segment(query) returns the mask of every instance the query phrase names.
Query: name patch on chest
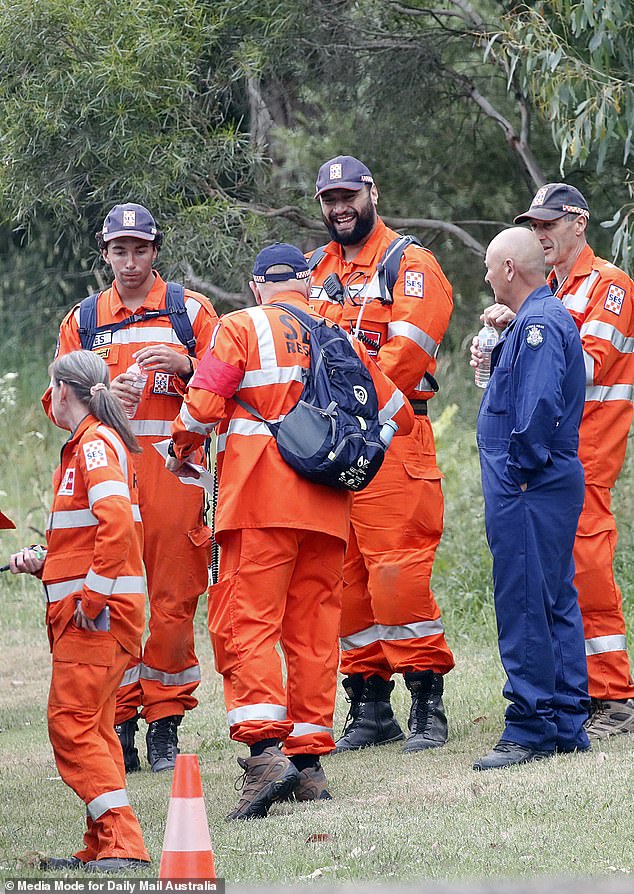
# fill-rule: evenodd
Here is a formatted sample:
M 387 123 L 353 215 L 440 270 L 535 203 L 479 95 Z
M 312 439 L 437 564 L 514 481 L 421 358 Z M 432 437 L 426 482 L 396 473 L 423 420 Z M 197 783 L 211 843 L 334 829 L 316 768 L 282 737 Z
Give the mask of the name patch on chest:
M 74 467 L 67 469 L 58 491 L 58 495 L 73 495 L 74 491 L 75 475 L 76 471 Z
M 541 324 L 531 324 L 526 327 L 525 336 L 526 343 L 531 349 L 535 350 L 541 348 L 545 340 L 545 327 Z
M 95 334 L 93 344 L 93 349 L 96 348 L 111 344 L 113 335 L 112 336 L 112 331 L 108 330 L 108 331 L 99 332 Z
M 625 289 L 619 287 L 615 284 L 610 284 L 604 304 L 604 308 L 616 315 L 620 315 L 625 297 Z
M 84 443 L 83 448 L 87 470 L 90 471 L 102 467 L 107 467 L 108 463 L 105 445 L 102 439 Z

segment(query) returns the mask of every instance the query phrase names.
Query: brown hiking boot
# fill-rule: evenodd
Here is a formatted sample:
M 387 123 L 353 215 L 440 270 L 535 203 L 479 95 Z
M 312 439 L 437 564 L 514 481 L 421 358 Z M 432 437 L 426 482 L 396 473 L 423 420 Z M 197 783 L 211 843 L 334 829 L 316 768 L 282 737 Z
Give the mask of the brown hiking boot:
M 300 774 L 290 760 L 275 746 L 269 746 L 260 756 L 236 759 L 245 772 L 242 778 L 242 794 L 237 807 L 226 816 L 226 821 L 241 820 L 266 816 L 273 801 L 282 800 L 291 792 L 298 782 Z
M 295 787 L 292 794 L 296 801 L 329 800 L 333 799 L 327 789 L 328 783 L 325 773 L 319 761 L 316 765 L 309 766 L 300 772 L 299 777 L 299 781 Z
M 589 717 L 585 724 L 585 728 L 589 737 L 595 739 L 604 739 L 614 735 L 634 733 L 634 699 L 620 700 L 606 700 L 592 699 Z

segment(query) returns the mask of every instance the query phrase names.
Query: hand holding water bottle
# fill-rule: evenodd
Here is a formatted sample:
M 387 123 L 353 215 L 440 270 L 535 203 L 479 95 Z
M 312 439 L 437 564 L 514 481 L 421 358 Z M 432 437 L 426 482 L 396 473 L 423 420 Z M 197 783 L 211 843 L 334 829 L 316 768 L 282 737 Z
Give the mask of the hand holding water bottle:
M 485 324 L 477 335 L 477 346 L 479 353 L 478 364 L 475 368 L 475 383 L 477 387 L 485 388 L 490 379 L 491 369 L 491 354 L 499 338 L 499 332 L 493 327 Z
M 128 403 L 124 404 L 128 418 L 133 418 L 136 414 L 141 397 L 148 379 L 148 373 L 135 362 L 127 369 L 127 374 L 133 377 L 129 383 L 138 396 L 136 404 L 132 405 Z

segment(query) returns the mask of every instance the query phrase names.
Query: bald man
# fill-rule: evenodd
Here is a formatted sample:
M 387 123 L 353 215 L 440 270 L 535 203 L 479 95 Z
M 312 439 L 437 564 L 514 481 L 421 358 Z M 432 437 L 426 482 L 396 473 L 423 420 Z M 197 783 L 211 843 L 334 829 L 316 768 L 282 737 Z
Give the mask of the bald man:
M 545 280 L 544 252 L 534 233 L 522 228 L 511 228 L 495 237 L 486 251 L 486 280 L 493 290 L 496 301 L 516 314 L 493 351 L 491 378 L 482 399 L 477 424 L 487 536 L 493 559 L 494 597 L 501 660 L 507 676 L 503 692 L 510 703 L 505 716 L 505 728 L 496 747 L 473 765 L 476 770 L 498 769 L 548 757 L 556 752 L 587 751 L 590 743 L 583 726 L 589 705 L 583 627 L 574 584 L 573 544 L 584 497 L 583 471 L 578 456 L 578 432 L 584 404 L 585 370 L 579 333 L 567 309 L 553 296 Z

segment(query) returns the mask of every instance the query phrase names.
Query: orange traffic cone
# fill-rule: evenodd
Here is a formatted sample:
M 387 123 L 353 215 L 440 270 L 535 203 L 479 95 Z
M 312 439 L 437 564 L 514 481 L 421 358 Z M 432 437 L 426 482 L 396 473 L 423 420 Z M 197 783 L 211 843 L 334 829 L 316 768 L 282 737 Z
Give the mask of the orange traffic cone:
M 178 754 L 176 759 L 159 873 L 159 879 L 216 879 L 213 855 L 203 795 L 199 764 L 197 754 Z

